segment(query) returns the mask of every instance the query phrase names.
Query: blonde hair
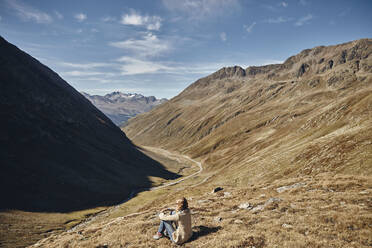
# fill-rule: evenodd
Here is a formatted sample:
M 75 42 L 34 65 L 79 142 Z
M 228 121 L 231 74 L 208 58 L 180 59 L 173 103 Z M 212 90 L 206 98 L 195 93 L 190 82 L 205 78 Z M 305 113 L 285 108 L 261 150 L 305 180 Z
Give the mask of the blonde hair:
M 188 203 L 185 197 L 182 198 L 178 200 L 177 201 L 177 210 L 182 211 L 188 209 Z

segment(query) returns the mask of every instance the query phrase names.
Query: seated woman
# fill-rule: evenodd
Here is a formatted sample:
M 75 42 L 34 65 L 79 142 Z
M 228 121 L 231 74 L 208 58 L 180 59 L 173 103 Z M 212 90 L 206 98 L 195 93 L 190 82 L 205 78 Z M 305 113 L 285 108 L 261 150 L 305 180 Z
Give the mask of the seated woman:
M 172 211 L 169 215 L 163 213 L 168 210 L 174 210 L 169 208 L 167 209 L 163 209 L 159 215 L 160 220 L 160 225 L 158 231 L 156 235 L 154 235 L 154 239 L 159 239 L 163 237 L 165 229 L 172 242 L 178 244 L 182 244 L 191 238 L 192 234 L 191 223 L 191 216 L 187 201 L 184 197 L 178 201 L 177 199 L 177 204 L 176 211 Z M 173 222 L 175 225 L 177 230 L 174 230 Z

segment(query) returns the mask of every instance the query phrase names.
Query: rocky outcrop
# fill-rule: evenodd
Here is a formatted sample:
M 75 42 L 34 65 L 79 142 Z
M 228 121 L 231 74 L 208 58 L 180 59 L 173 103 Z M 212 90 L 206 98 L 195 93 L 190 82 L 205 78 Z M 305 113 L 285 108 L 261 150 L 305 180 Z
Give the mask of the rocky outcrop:
M 361 69 L 366 72 L 370 72 L 371 68 L 369 64 L 361 63 L 361 60 L 366 61 L 372 52 L 371 43 L 372 43 L 371 39 L 362 39 L 359 40 L 329 47 L 321 46 L 310 49 L 306 49 L 294 56 L 289 57 L 283 64 L 274 64 L 259 66 L 251 66 L 244 69 L 238 66 L 229 67 L 225 67 L 210 75 L 200 79 L 190 86 L 187 90 L 200 87 L 201 88 L 209 86 L 211 84 L 228 79 L 235 80 L 248 80 L 254 78 L 260 77 L 264 75 L 265 79 L 274 80 L 288 80 L 294 77 L 300 78 L 306 75 L 309 70 L 318 74 L 326 73 L 338 66 L 341 66 L 346 63 L 353 66 L 353 71 L 355 72 Z M 231 87 L 225 91 L 229 93 L 235 88 Z
M 225 67 L 210 75 L 210 79 L 221 79 L 235 77 L 244 77 L 246 74 L 245 70 L 242 67 L 238 66 L 234 66 L 232 67 Z

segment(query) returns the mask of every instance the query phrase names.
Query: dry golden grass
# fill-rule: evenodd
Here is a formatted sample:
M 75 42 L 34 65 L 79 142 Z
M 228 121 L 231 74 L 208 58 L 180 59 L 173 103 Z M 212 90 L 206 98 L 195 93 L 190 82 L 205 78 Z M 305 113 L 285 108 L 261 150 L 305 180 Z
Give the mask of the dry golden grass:
M 39 213 L 19 211 L 6 211 L 0 213 L 0 237 L 1 243 L 0 247 L 24 247 L 34 243 L 43 238 L 55 233 L 59 233 L 68 229 L 77 224 L 91 215 L 99 212 L 105 209 L 104 207 L 91 209 L 69 213 Z
M 216 193 L 210 193 L 211 186 L 204 185 L 196 191 L 190 190 L 181 191 L 172 195 L 161 196 L 155 200 L 149 200 L 148 204 L 141 209 L 145 213 L 134 215 L 103 219 L 73 232 L 52 236 L 39 242 L 31 247 L 101 247 L 145 247 L 178 247 L 165 238 L 157 241 L 152 239 L 152 235 L 156 232 L 159 221 L 155 212 L 165 205 L 173 203 L 176 198 L 187 194 L 192 212 L 194 235 L 191 240 L 180 247 L 370 247 L 372 243 L 372 178 L 368 177 L 344 175 L 337 175 L 325 173 L 314 177 L 291 178 L 263 184 L 255 184 L 248 187 L 236 187 L 226 186 L 223 191 Z M 241 203 L 249 203 L 254 206 L 263 204 L 273 197 L 281 200 L 268 205 L 261 211 L 256 212 L 238 207 Z M 296 184 L 302 182 L 302 186 L 279 193 L 275 190 L 282 186 Z M 224 195 L 227 191 L 232 195 Z M 217 221 L 216 217 L 222 218 Z

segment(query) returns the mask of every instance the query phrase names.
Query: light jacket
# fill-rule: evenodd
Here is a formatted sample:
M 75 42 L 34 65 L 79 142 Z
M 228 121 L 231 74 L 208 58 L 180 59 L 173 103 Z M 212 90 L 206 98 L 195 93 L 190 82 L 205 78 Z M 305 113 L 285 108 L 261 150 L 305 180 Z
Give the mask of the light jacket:
M 173 232 L 172 236 L 173 240 L 176 244 L 182 244 L 191 238 L 192 234 L 191 221 L 191 217 L 190 210 L 186 209 L 182 211 L 177 211 L 176 213 L 172 215 L 168 215 L 160 214 L 159 217 L 161 220 L 168 221 L 172 221 L 176 222 L 177 229 Z

